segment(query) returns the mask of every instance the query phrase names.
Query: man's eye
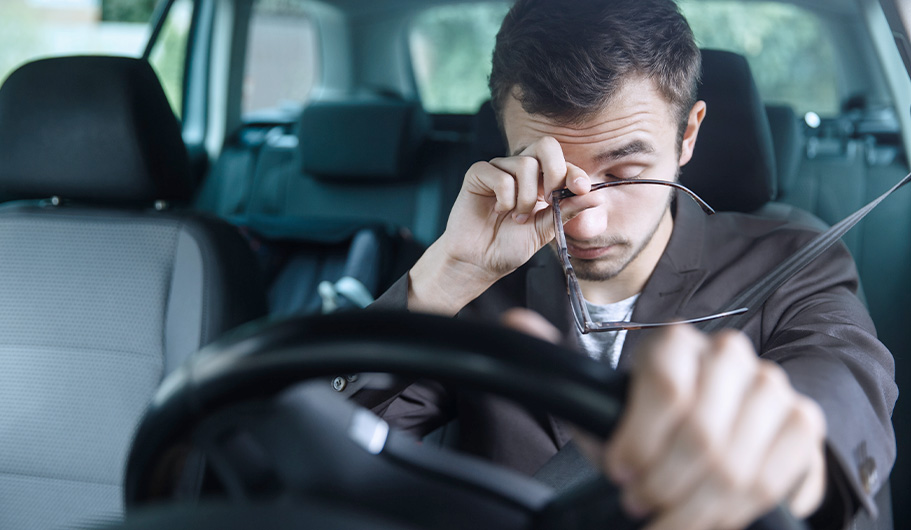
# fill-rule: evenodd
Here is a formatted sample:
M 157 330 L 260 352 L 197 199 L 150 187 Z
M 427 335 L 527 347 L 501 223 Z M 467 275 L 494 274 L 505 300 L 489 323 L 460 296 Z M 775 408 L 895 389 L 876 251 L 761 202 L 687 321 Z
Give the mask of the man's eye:
M 634 175 L 618 175 L 611 173 L 606 173 L 604 178 L 608 181 L 625 180 L 633 180 L 641 178 L 642 174 L 643 173 L 639 173 Z

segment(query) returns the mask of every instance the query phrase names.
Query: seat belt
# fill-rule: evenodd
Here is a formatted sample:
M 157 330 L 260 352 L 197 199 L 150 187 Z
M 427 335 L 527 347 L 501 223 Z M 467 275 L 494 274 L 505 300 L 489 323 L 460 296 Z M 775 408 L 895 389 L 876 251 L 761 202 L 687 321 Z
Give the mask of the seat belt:
M 812 261 L 824 252 L 888 196 L 911 180 L 911 172 L 890 189 L 866 205 L 815 237 L 756 282 L 731 300 L 720 312 L 746 307 L 746 311 L 727 319 L 721 319 L 704 323 L 701 327 L 704 332 L 712 332 L 724 327 L 742 329 L 750 319 L 760 310 L 765 302 L 775 291 Z

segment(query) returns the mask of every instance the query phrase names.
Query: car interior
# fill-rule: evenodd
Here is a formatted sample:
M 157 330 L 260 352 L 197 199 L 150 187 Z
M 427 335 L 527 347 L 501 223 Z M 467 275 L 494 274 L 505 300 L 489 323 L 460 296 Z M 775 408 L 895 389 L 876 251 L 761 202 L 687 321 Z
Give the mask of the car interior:
M 452 445 L 449 425 L 417 445 L 400 439 L 379 463 L 348 426 L 370 421 L 335 395 L 364 372 L 404 371 L 465 381 L 536 407 L 557 409 L 582 426 L 606 436 L 622 404 L 622 382 L 609 370 L 597 373 L 542 357 L 529 381 L 514 376 L 524 359 L 508 352 L 495 378 L 428 358 L 484 350 L 482 339 L 522 341 L 508 333 L 359 313 L 401 276 L 442 232 L 466 170 L 473 162 L 505 155 L 505 143 L 485 92 L 492 35 L 510 3 L 448 0 L 161 0 L 130 20 L 110 2 L 14 2 L 0 6 L 0 49 L 12 41 L 29 54 L 0 58 L 0 336 L 0 524 L 5 528 L 283 527 L 301 519 L 329 528 L 592 527 L 618 509 L 592 502 L 608 485 L 566 493 L 435 447 Z M 709 107 L 696 152 L 679 178 L 717 210 L 745 212 L 825 230 L 909 174 L 911 84 L 899 51 L 901 6 L 888 0 L 681 0 L 704 54 L 699 96 Z M 861 292 L 881 339 L 895 356 L 898 388 L 911 381 L 911 309 L 903 300 L 911 291 L 911 193 L 899 189 L 842 238 L 858 268 Z M 911 521 L 904 493 L 911 489 L 909 412 L 900 397 L 893 416 L 899 454 L 889 479 L 876 496 L 879 518 L 858 513 L 855 528 L 905 528 Z M 137 27 L 132 49 L 27 49 L 40 28 L 81 40 L 59 29 L 71 19 L 99 26 L 118 16 L 107 35 Z M 246 502 L 246 508 L 196 506 L 208 480 L 188 439 L 207 448 L 225 497 Z M 235 421 L 270 434 L 266 454 L 245 444 Z M 790 62 L 810 80 L 796 88 L 784 83 L 793 72 L 761 69 Z M 387 497 L 369 497 L 352 483 L 371 475 Z M 345 512 L 313 492 L 345 490 Z M 170 500 L 193 500 L 147 517 L 142 510 Z M 555 384 L 549 400 L 528 391 L 549 377 Z M 481 56 L 446 59 L 444 51 L 474 47 Z M 284 498 L 294 501 L 265 508 L 249 505 L 250 500 Z M 601 404 L 603 417 L 582 412 L 586 398 Z M 829 79 L 816 70 L 821 56 L 833 64 Z M 481 87 L 468 97 L 451 90 L 459 84 Z M 398 499 L 390 513 L 376 507 L 392 495 Z M 781 56 L 779 46 L 795 46 L 797 56 Z M 724 32 L 710 15 L 732 21 Z M 576 385 L 591 396 L 560 391 Z M 288 396 L 305 396 L 311 409 Z

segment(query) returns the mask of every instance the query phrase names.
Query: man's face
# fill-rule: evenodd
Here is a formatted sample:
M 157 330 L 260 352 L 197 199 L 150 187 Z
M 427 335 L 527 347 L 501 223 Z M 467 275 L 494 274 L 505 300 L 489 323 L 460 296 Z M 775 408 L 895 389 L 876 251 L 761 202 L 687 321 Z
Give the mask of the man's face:
M 675 181 L 679 166 L 688 161 L 691 151 L 685 136 L 683 150 L 677 143 L 678 123 L 673 109 L 648 79 L 633 78 L 628 81 L 601 112 L 579 125 L 560 125 L 545 117 L 526 113 L 516 99 L 510 97 L 503 109 L 503 123 L 511 153 L 517 153 L 545 135 L 555 138 L 562 147 L 566 161 L 579 167 L 589 175 L 593 183 L 618 179 L 648 179 Z M 564 224 L 564 229 L 573 266 L 579 279 L 592 282 L 609 280 L 631 269 L 650 275 L 669 238 L 672 222 L 669 212 L 671 187 L 642 185 L 607 188 L 583 197 L 567 199 L 591 207 Z

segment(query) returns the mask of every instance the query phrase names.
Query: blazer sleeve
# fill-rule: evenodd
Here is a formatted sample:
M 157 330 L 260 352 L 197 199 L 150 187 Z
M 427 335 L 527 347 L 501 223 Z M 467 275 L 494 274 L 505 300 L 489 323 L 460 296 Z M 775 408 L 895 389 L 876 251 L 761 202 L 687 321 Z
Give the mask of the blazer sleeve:
M 340 393 L 363 407 L 370 409 L 398 429 L 422 437 L 437 427 L 444 424 L 455 416 L 454 398 L 449 390 L 435 381 L 425 380 L 416 381 L 390 377 L 380 374 L 360 374 L 355 381 L 347 383 Z M 407 272 L 368 307 L 367 311 L 386 310 L 393 311 L 398 310 L 407 311 L 408 277 Z
M 898 393 L 894 377 L 894 359 L 885 346 L 878 341 L 873 323 L 865 307 L 856 295 L 858 280 L 853 260 L 845 247 L 839 243 L 815 260 L 778 290 L 764 306 L 761 321 L 767 338 L 760 348 L 762 357 L 779 363 L 786 371 L 794 388 L 817 402 L 824 411 L 827 424 L 827 445 L 830 480 L 843 481 L 854 498 L 875 516 L 876 510 L 873 497 L 887 479 L 896 457 L 896 444 L 891 415 Z

